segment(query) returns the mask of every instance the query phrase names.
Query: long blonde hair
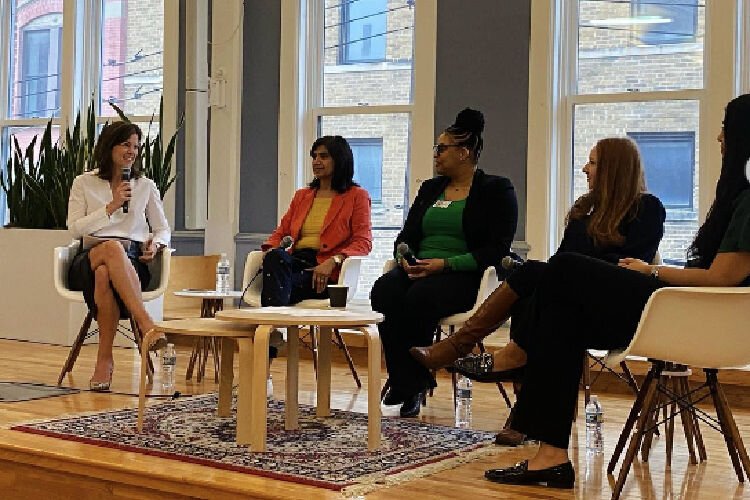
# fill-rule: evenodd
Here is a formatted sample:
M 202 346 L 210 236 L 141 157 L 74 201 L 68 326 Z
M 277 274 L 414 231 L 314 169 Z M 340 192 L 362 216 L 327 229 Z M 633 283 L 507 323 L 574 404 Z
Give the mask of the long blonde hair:
M 587 231 L 597 247 L 617 246 L 624 242 L 624 236 L 619 232 L 618 227 L 624 219 L 636 217 L 635 209 L 642 193 L 646 191 L 645 177 L 638 148 L 634 142 L 627 138 L 606 138 L 598 141 L 595 147 L 597 155 L 597 167 L 592 189 L 576 200 L 567 217 L 566 223 L 573 219 L 577 220 L 589 215 Z

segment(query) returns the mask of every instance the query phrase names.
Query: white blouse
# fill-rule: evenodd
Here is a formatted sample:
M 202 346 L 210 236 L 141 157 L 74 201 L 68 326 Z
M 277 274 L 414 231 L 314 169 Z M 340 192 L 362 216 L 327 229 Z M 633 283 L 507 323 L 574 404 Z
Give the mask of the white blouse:
M 171 234 L 168 222 L 166 218 L 158 189 L 152 180 L 144 177 L 132 180 L 132 187 L 128 213 L 123 212 L 122 207 L 113 212 L 111 216 L 107 215 L 106 205 L 113 200 L 110 182 L 98 177 L 98 169 L 76 176 L 72 185 L 69 199 L 67 225 L 74 238 L 80 238 L 86 235 L 125 238 L 140 242 L 148 241 L 152 232 L 154 243 L 169 246 Z

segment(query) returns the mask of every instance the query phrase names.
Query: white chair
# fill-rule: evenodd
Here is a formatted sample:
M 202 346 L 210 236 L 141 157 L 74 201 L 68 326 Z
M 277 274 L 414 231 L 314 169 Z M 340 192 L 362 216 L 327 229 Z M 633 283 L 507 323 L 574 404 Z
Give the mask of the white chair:
M 54 282 L 56 290 L 65 299 L 73 302 L 84 303 L 83 293 L 79 291 L 71 291 L 68 286 L 68 270 L 73 259 L 78 252 L 79 240 L 74 240 L 67 246 L 54 248 Z M 151 280 L 147 289 L 142 295 L 144 303 L 152 301 L 163 295 L 167 287 L 170 270 L 170 260 L 173 249 L 164 249 L 154 261 L 150 264 Z M 89 329 L 94 318 L 92 314 L 88 312 L 73 344 L 58 379 L 58 385 L 61 385 L 66 373 L 71 372 L 85 340 L 96 331 L 89 333 Z M 130 323 L 134 341 L 140 352 L 142 333 L 131 317 Z M 153 376 L 153 365 L 149 357 L 149 378 Z
M 461 327 L 477 310 L 481 305 L 500 284 L 495 267 L 489 266 L 483 273 L 478 291 L 476 300 L 473 306 L 470 310 L 445 317 L 439 321 L 435 334 L 435 341 L 438 342 L 442 339 L 443 328 L 448 328 L 448 335 L 453 335 L 456 329 Z M 396 268 L 397 264 L 396 259 L 390 259 L 385 262 L 383 269 L 383 275 Z M 512 405 L 506 391 L 501 383 L 497 383 L 498 388 L 505 401 L 510 409 Z M 456 403 L 456 388 L 457 378 L 455 372 L 452 375 L 452 380 L 454 400 L 454 406 Z M 478 345 L 481 352 L 486 352 L 483 343 L 479 341 Z M 388 387 L 387 381 L 382 392 L 383 397 Z M 432 395 L 432 388 L 429 393 Z
M 656 393 L 677 398 L 681 413 L 689 411 L 722 432 L 738 479 L 743 482 L 743 471 L 750 478 L 750 461 L 720 383 L 717 379 L 717 369 L 744 367 L 750 363 L 750 344 L 747 340 L 747 326 L 750 322 L 750 287 L 665 287 L 654 292 L 646 304 L 634 337 L 628 347 L 621 351 L 609 353 L 606 364 L 613 367 L 630 355 L 646 357 L 652 364 L 629 415 L 608 467 L 608 473 L 612 473 L 629 437 L 630 442 L 613 491 L 613 499 L 619 498 L 632 462 L 649 426 L 653 426 L 655 407 L 660 398 Z M 657 382 L 670 362 L 700 368 L 705 372 L 706 382 L 699 388 L 676 394 L 659 386 Z M 709 396 L 713 399 L 717 416 L 716 420 L 693 405 L 696 401 Z M 699 397 L 697 393 L 707 390 L 709 394 Z M 630 436 L 635 425 L 636 431 Z
M 241 300 L 252 307 L 261 307 L 262 278 L 261 274 L 262 270 L 263 251 L 252 251 L 247 254 L 243 275 L 242 289 L 244 293 Z M 341 267 L 337 284 L 348 286 L 347 303 L 351 301 L 357 292 L 361 267 L 364 257 L 352 256 L 345 259 Z M 362 385 L 347 346 L 339 330 L 334 328 L 333 343 L 342 351 L 346 359 L 353 377 L 359 389 Z M 308 299 L 295 304 L 294 307 L 314 309 L 328 307 L 329 299 Z M 317 375 L 317 339 L 315 330 L 311 328 L 310 335 L 310 345 L 304 344 L 311 350 L 314 368 Z

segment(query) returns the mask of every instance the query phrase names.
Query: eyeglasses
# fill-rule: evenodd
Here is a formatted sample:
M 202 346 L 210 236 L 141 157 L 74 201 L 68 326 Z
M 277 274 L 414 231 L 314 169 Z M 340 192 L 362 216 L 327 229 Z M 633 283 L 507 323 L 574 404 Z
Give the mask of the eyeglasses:
M 449 148 L 454 147 L 463 147 L 462 145 L 454 144 L 436 144 L 434 145 L 433 146 L 433 151 L 436 155 L 440 155 L 446 150 Z

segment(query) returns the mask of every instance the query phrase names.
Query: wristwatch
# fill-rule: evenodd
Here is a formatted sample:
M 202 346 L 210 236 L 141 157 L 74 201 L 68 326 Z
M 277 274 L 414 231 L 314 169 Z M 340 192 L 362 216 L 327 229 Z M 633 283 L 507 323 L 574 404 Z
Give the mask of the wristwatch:
M 659 279 L 659 266 L 655 265 L 653 266 L 652 266 L 650 274 L 651 276 L 657 279 Z
M 340 254 L 336 254 L 338 255 L 334 255 L 332 258 L 334 262 L 337 266 L 341 266 L 344 260 L 344 257 Z

